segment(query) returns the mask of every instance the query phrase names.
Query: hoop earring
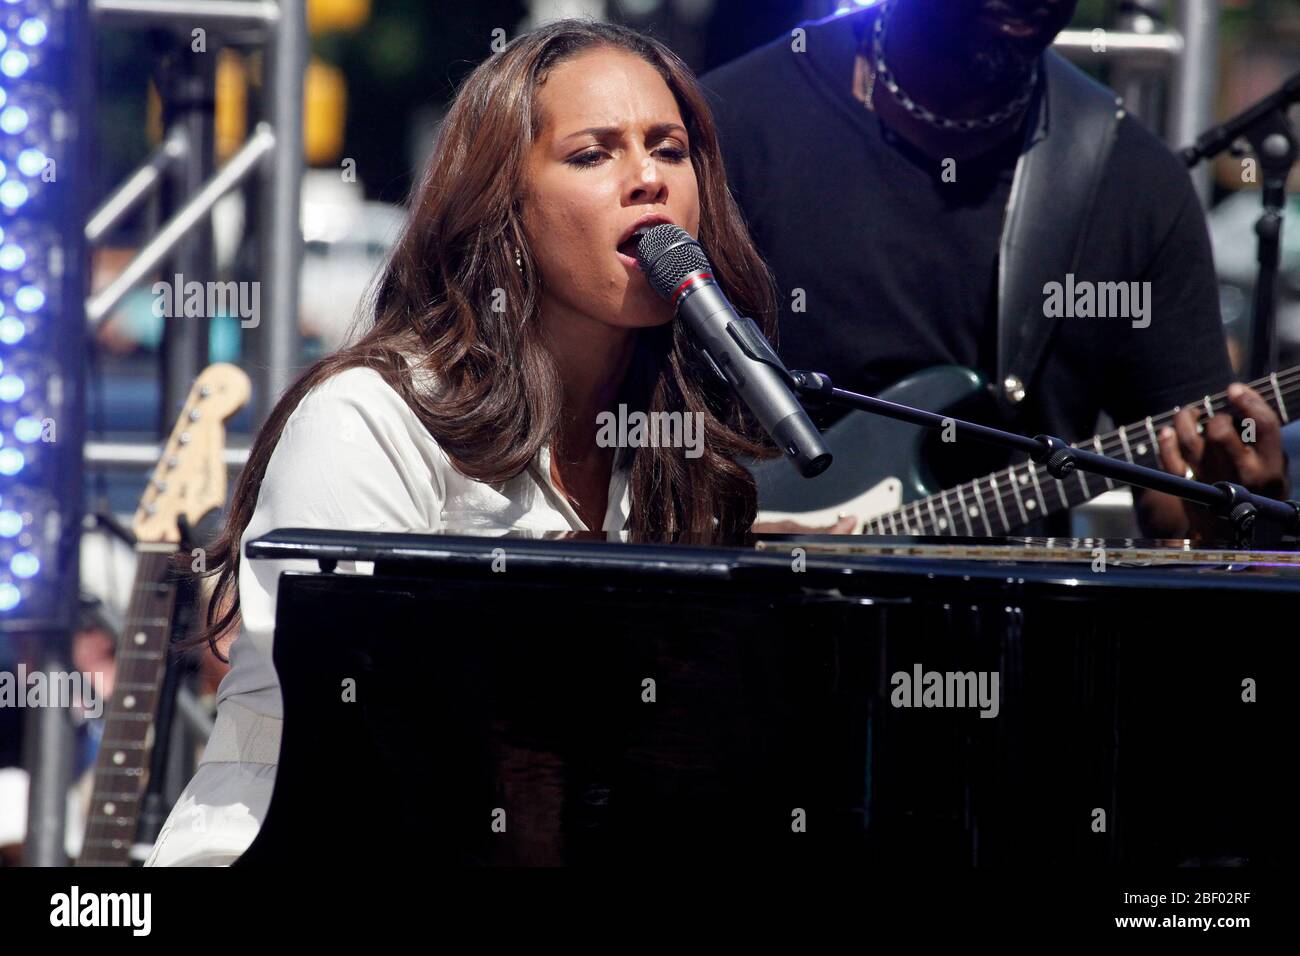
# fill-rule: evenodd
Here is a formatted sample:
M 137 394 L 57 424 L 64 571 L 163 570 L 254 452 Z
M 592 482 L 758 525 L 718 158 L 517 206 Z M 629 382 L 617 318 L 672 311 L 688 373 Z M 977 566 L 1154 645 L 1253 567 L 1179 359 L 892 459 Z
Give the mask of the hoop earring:
M 523 266 L 520 247 L 515 247 L 515 261 L 517 267 L 522 274 L 523 270 Z

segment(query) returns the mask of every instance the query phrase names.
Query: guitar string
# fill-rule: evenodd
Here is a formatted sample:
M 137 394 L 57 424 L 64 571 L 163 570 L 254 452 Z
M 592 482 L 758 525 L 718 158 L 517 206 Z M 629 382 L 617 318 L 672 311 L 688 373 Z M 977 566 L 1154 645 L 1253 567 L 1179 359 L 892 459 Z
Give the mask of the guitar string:
M 976 533 L 985 520 L 995 533 L 1003 533 L 1026 523 L 1088 501 L 1109 489 L 1094 491 L 1088 482 L 1107 481 L 1106 476 L 1077 471 L 1063 479 L 1064 504 L 1048 505 L 1044 483 L 1061 498 L 1061 489 L 1052 488 L 1050 484 L 1058 480 L 1042 465 L 1026 461 L 961 484 L 964 498 L 970 501 L 960 525 L 954 515 L 953 524 L 961 527 L 969 516 L 971 530 Z M 909 503 L 887 514 L 894 514 L 925 533 L 932 530 L 943 530 L 940 524 L 931 525 L 927 513 L 932 503 L 938 516 L 946 496 L 951 509 L 954 488 Z M 1098 437 L 1102 455 L 1128 462 L 1129 456 L 1124 454 L 1124 442 L 1117 430 Z M 1129 439 L 1130 452 L 1135 444 L 1150 446 L 1145 421 L 1132 424 L 1132 431 L 1142 435 L 1142 439 Z M 1147 453 L 1133 452 L 1132 457 L 1136 464 L 1148 459 L 1158 463 L 1158 448 L 1148 447 Z M 1172 419 L 1172 415 L 1151 416 L 1152 430 L 1157 431 Z M 1014 520 L 1026 500 L 1033 501 L 1047 510 L 1041 510 L 1032 505 L 1025 505 L 1026 520 Z M 1096 451 L 1093 441 L 1071 445 L 1081 450 Z M 1118 479 L 1110 479 L 1117 487 L 1126 484 Z M 1210 395 L 1211 405 L 1219 412 L 1215 399 Z M 1017 475 L 1025 475 L 1029 479 L 1021 483 Z M 990 477 L 998 482 L 996 489 L 990 481 Z M 1083 488 L 1089 493 L 1085 496 L 1078 494 Z M 1131 426 L 1125 426 L 1125 435 L 1129 434 Z M 977 511 L 975 515 L 968 514 L 971 507 Z
M 156 625 L 137 623 L 144 621 L 154 621 L 162 617 L 170 601 L 169 597 L 151 589 L 147 591 L 135 589 L 126 615 L 123 637 Z M 151 676 L 149 672 L 156 669 L 157 665 L 137 656 L 119 652 L 115 672 L 115 685 L 145 683 L 141 678 Z M 137 577 L 165 584 L 160 578 L 165 571 L 169 556 L 156 553 L 141 553 Z
M 990 486 L 987 492 L 980 486 L 981 482 L 987 484 L 990 474 L 960 485 L 964 492 L 968 489 L 975 504 L 967 507 L 977 507 L 977 515 L 971 516 L 971 530 L 976 530 L 976 524 L 982 524 L 986 515 L 990 526 L 996 524 L 1005 525 L 1005 531 L 1025 523 L 1021 521 L 1001 521 L 1001 511 L 995 514 L 991 509 L 1001 502 L 1004 507 L 1009 506 L 1019 511 L 1019 504 L 1015 499 L 1015 491 L 996 491 Z M 937 517 L 945 495 L 951 495 L 955 487 L 909 503 L 879 517 L 887 518 L 892 514 L 901 519 L 906 518 L 912 525 L 917 525 L 922 533 L 928 530 L 940 530 L 940 526 L 936 524 L 933 529 L 926 527 L 931 523 L 926 520 L 929 505 L 937 501 L 940 506 L 935 509 Z M 1090 480 L 1106 480 L 1104 476 L 1077 472 L 1062 480 L 1067 485 L 1066 492 L 1070 505 L 1052 507 L 1050 511 L 1057 511 L 1064 507 L 1071 507 L 1095 497 L 1099 492 L 1074 501 L 1078 491 L 1072 484 L 1079 479 L 1075 476 L 1081 473 L 1085 484 Z M 1098 436 L 1102 447 L 1102 454 L 1117 458 L 1124 448 L 1123 439 L 1119 438 L 1120 431 L 1116 429 L 1105 436 Z M 1279 391 L 1288 392 L 1300 377 L 1300 367 L 1278 374 Z M 1192 407 L 1199 407 L 1208 399 L 1216 414 L 1221 410 L 1226 410 L 1226 391 L 1206 396 Z M 1016 469 L 1028 475 L 1027 462 L 990 473 L 994 479 L 1001 477 L 1006 484 L 1013 484 L 1011 470 Z M 1272 392 L 1270 379 L 1266 378 L 1254 383 L 1250 387 L 1266 392 L 1266 400 L 1272 408 L 1277 397 Z M 1168 412 L 1151 417 L 1152 429 L 1156 430 L 1171 421 L 1176 412 Z M 1049 483 L 1057 480 L 1048 472 L 1045 466 L 1034 464 L 1033 468 L 1041 490 L 1043 478 Z M 1146 444 L 1146 422 L 1144 420 L 1124 426 L 1126 436 L 1131 429 L 1145 436 L 1136 443 Z M 1092 442 L 1077 443 L 1071 447 L 1093 451 Z M 1043 515 L 1043 511 L 1036 511 L 1029 521 L 1035 520 Z M 1153 450 L 1147 454 L 1158 460 L 1158 450 Z M 1030 485 L 1026 483 L 1020 486 L 1028 491 Z M 909 510 L 913 513 L 910 518 L 906 514 Z M 918 505 L 927 506 L 918 511 Z M 1130 440 L 1130 448 L 1135 441 Z M 917 513 L 922 520 L 917 521 Z M 1137 455 L 1139 459 L 1145 456 Z
M 112 770 L 112 754 L 116 746 L 126 742 L 135 743 L 136 732 L 128 742 L 124 736 L 109 737 L 110 728 L 106 725 L 95 764 L 86 840 L 87 846 L 99 848 L 120 829 L 96 812 L 101 803 L 126 803 L 124 796 L 129 791 L 135 794 L 137 808 L 141 795 L 142 778 L 126 787 L 100 770 Z M 149 690 L 136 688 L 132 694 L 150 707 L 140 706 L 140 712 L 153 712 L 160 687 L 159 663 L 120 652 L 116 657 L 114 694 L 109 704 L 118 699 L 119 688 L 125 685 L 142 685 L 146 676 L 151 677 Z M 137 585 L 133 590 L 126 614 L 123 637 L 157 624 L 137 624 L 142 621 L 154 621 L 163 617 L 171 602 L 170 595 L 164 595 L 154 588 L 142 589 Z M 164 584 L 170 555 L 150 552 L 138 553 L 137 578 Z M 140 742 L 147 740 L 147 728 L 128 724 L 130 731 L 145 730 Z M 152 673 L 139 673 L 148 666 Z M 102 797 L 105 791 L 113 796 L 109 798 Z M 168 649 L 164 641 L 163 653 Z
M 1034 474 L 1040 481 L 1029 497 L 1036 499 L 1044 479 L 1050 483 L 1058 480 L 1049 473 L 1045 465 L 1023 462 L 919 499 L 870 519 L 870 523 L 886 526 L 889 517 L 894 515 L 899 526 L 904 518 L 910 525 L 919 525 L 921 533 L 931 530 L 939 530 L 939 525 L 928 529 L 928 506 L 934 503 L 937 517 L 940 513 L 944 496 L 948 497 L 950 509 L 954 503 L 961 507 L 954 493 L 958 487 L 963 488 L 963 497 L 975 499 L 973 506 L 989 518 L 989 525 L 1006 524 L 1009 530 L 1025 522 L 1001 521 L 1001 513 L 990 513 L 990 507 L 996 508 L 997 503 L 1009 504 L 1019 513 L 1019 505 L 1012 490 L 998 492 L 990 487 L 987 491 L 981 486 L 987 484 L 990 476 L 1009 485 L 1014 481 L 1010 473 L 1015 470 L 1029 475 L 1027 466 L 1032 464 Z M 1290 396 L 1292 388 L 1300 389 L 1300 365 L 1276 374 L 1278 390 L 1283 393 L 1283 405 Z M 1125 451 L 1119 428 L 1098 437 L 1102 448 L 1101 454 L 1116 458 Z M 1274 392 L 1272 377 L 1265 377 L 1249 384 L 1251 388 L 1258 392 L 1275 412 L 1280 412 Z M 1229 408 L 1226 390 L 1205 396 L 1195 403 L 1179 407 L 1194 407 L 1203 411 L 1203 405 L 1207 400 L 1216 414 Z M 1145 419 L 1123 426 L 1124 435 L 1141 434 L 1142 438 L 1136 441 L 1130 437 L 1130 448 L 1135 444 L 1149 444 Z M 1153 432 L 1172 422 L 1177 412 L 1169 411 L 1150 417 Z M 1092 441 L 1071 445 L 1082 450 L 1096 451 Z M 984 519 L 978 514 L 971 518 L 971 530 L 977 531 L 977 524 L 982 524 Z M 1085 484 L 1089 480 L 1106 480 L 1105 476 L 1082 473 Z M 1147 456 L 1135 455 L 1135 460 L 1153 456 L 1158 462 L 1158 448 L 1148 450 Z M 1066 496 L 1072 503 L 1064 507 L 1075 507 L 1073 497 L 1077 490 L 1069 488 Z M 1077 472 L 1060 481 L 1067 483 L 1078 481 Z M 1032 480 L 1019 486 L 1027 492 L 1034 485 Z M 1032 521 L 1044 515 L 1044 511 L 1036 511 L 1028 520 Z M 964 519 L 959 525 L 954 514 L 954 526 L 965 525 Z M 1091 499 L 1095 494 L 1087 498 L 1080 498 L 1077 504 Z M 1049 509 L 1053 511 L 1062 510 L 1059 506 Z M 1047 492 L 1043 490 L 1042 497 L 1046 498 Z M 919 513 L 921 521 L 915 518 Z

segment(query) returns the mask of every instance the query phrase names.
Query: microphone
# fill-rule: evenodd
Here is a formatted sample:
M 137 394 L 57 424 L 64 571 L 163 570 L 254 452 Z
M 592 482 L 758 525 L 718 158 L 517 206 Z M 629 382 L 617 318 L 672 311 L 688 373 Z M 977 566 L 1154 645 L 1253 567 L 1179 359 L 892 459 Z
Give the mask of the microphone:
M 694 342 L 718 376 L 730 385 L 805 479 L 815 477 L 827 469 L 833 460 L 820 434 L 790 389 L 791 376 L 752 319 L 738 315 L 713 277 L 711 267 L 701 246 L 683 228 L 664 222 L 640 233 L 637 249 L 638 261 L 652 288 L 673 305 Z

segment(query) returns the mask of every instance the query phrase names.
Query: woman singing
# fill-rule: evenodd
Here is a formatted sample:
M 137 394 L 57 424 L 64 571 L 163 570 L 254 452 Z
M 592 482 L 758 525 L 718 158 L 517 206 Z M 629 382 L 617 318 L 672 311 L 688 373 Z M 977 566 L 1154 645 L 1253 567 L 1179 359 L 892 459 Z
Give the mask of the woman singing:
M 649 287 L 633 256 L 632 230 L 646 222 L 673 222 L 700 240 L 733 303 L 772 336 L 774 305 L 771 281 L 728 192 L 712 120 L 693 75 L 667 47 L 628 29 L 596 22 L 560 21 L 518 38 L 475 69 L 458 91 L 410 207 L 409 222 L 379 283 L 372 325 L 354 344 L 317 362 L 278 402 L 250 451 L 221 537 L 208 557 L 216 582 L 206 630 L 188 643 L 211 645 L 237 631 L 218 696 L 217 721 L 200 765 L 161 832 L 148 865 L 227 864 L 249 847 L 268 807 L 279 751 L 282 697 L 271 657 L 277 578 L 281 570 L 315 570 L 313 562 L 241 562 L 242 543 L 280 526 L 380 531 L 589 530 L 730 535 L 750 528 L 757 508 L 753 479 L 735 459 L 764 453 L 733 396 L 702 364 L 667 304 Z M 623 404 L 634 410 L 697 413 L 703 422 L 703 454 L 687 457 L 681 448 L 643 447 L 624 453 L 597 442 L 598 416 Z

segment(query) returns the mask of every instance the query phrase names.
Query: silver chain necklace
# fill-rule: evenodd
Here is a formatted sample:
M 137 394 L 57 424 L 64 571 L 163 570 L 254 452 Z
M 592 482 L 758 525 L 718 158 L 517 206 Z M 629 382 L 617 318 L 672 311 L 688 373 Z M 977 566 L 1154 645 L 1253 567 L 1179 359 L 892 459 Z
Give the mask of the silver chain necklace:
M 966 132 L 985 131 L 1001 125 L 1021 112 L 1031 100 L 1038 78 L 1038 63 L 1034 65 L 1033 70 L 1022 92 L 1006 106 L 983 117 L 966 120 L 955 120 L 938 115 L 916 102 L 898 84 L 884 57 L 884 42 L 886 34 L 886 23 L 893 8 L 893 0 L 884 0 L 874 24 L 872 40 L 872 67 L 871 88 L 878 81 L 886 87 L 899 105 L 912 116 L 929 125 L 945 131 Z

